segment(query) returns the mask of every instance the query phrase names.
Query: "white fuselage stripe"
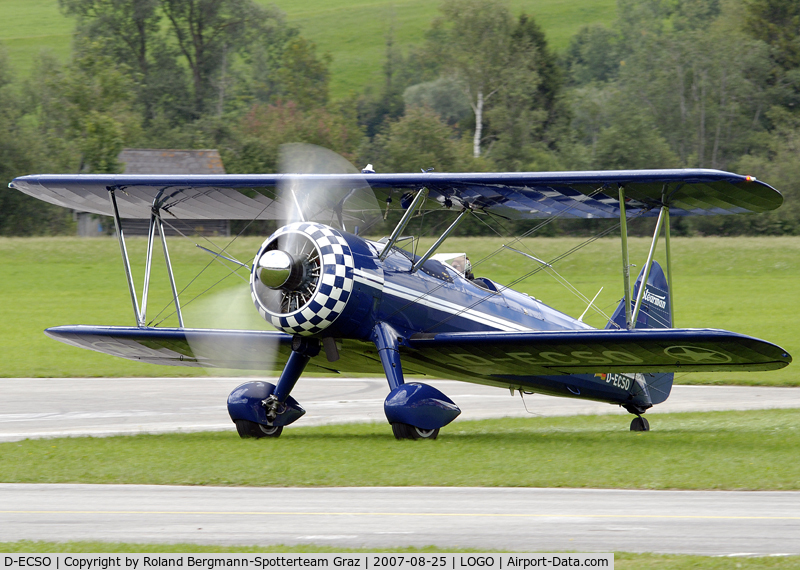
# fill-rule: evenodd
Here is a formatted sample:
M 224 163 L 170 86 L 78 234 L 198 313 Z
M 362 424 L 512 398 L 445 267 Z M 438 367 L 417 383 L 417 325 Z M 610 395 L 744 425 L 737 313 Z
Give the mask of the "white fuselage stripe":
M 378 288 L 379 290 L 383 288 L 384 282 L 383 277 L 377 274 L 373 274 L 363 270 L 355 269 L 354 272 L 354 280 L 358 282 L 373 286 Z
M 417 291 L 403 287 L 393 283 L 384 282 L 384 292 L 428 307 L 458 316 L 507 332 L 531 331 L 529 327 L 472 309 L 461 306 L 431 295 L 421 294 Z

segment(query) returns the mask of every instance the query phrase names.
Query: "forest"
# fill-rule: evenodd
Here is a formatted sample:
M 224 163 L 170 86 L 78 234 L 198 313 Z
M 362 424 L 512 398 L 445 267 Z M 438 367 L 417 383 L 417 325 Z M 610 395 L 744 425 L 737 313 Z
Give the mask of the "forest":
M 785 205 L 775 212 L 751 216 L 688 218 L 673 222 L 675 235 L 798 235 L 800 229 L 800 4 L 794 0 L 618 0 L 616 23 L 581 27 L 561 54 L 552 51 L 534 13 L 513 13 L 502 0 L 443 0 L 420 45 L 403 50 L 397 47 L 390 26 L 385 38 L 383 82 L 335 99 L 328 94 L 330 54 L 320 52 L 280 10 L 247 0 L 59 0 L 61 10 L 77 22 L 69 62 L 42 51 L 27 77 L 15 75 L 0 45 L 0 179 L 33 173 L 112 173 L 124 170 L 117 157 L 123 148 L 218 148 L 228 173 L 276 172 L 280 145 L 292 142 L 314 143 L 338 152 L 360 167 L 372 163 L 378 172 L 532 171 L 661 168 L 712 168 L 753 175 L 783 192 Z M 0 236 L 75 234 L 72 214 L 5 188 L 0 190 Z M 604 226 L 600 221 L 556 222 L 542 229 L 539 236 L 593 232 Z M 528 227 L 520 223 L 496 227 L 474 222 L 461 225 L 462 236 L 517 232 Z

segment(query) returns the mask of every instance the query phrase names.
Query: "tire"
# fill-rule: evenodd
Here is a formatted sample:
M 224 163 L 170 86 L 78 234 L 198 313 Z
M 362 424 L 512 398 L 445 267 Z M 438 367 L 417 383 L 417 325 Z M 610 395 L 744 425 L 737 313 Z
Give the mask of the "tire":
M 253 438 L 263 438 L 267 437 L 276 438 L 280 436 L 282 432 L 283 426 L 267 426 L 246 420 L 235 420 L 235 423 L 239 436 L 244 439 Z
M 434 440 L 438 437 L 439 429 L 425 430 L 408 424 L 400 423 L 392 423 L 392 428 L 395 438 L 399 440 L 406 439 L 410 439 L 414 440 L 423 439 Z
M 630 431 L 650 431 L 649 421 L 645 418 L 640 416 L 633 419 L 630 426 Z

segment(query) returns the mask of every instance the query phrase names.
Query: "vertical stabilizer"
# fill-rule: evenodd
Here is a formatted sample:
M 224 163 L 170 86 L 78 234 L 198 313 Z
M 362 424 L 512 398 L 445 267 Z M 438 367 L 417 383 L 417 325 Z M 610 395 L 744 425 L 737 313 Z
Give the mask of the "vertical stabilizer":
M 670 298 L 666 276 L 658 263 L 653 261 L 650 273 L 642 300 L 642 305 L 635 325 L 636 329 L 671 328 L 670 309 Z M 625 329 L 625 308 L 623 299 L 605 328 Z M 636 300 L 639 291 L 644 270 L 641 271 L 637 279 L 632 296 Z
M 635 329 L 660 329 L 671 328 L 669 286 L 665 275 L 659 264 L 653 261 L 645 290 L 642 299 L 642 305 L 635 324 Z M 642 374 L 653 405 L 666 400 L 671 390 L 674 374 L 670 373 Z M 605 328 L 626 329 L 624 298 L 618 306 Z M 644 270 L 639 275 L 635 284 L 632 298 L 637 299 Z

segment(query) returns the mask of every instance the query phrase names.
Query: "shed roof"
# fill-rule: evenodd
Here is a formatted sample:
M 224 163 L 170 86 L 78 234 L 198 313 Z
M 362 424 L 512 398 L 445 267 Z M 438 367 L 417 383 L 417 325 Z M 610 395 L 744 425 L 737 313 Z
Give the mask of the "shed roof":
M 124 174 L 226 174 L 219 152 L 215 149 L 185 150 L 169 149 L 125 149 L 119 154 L 118 160 L 125 164 Z

